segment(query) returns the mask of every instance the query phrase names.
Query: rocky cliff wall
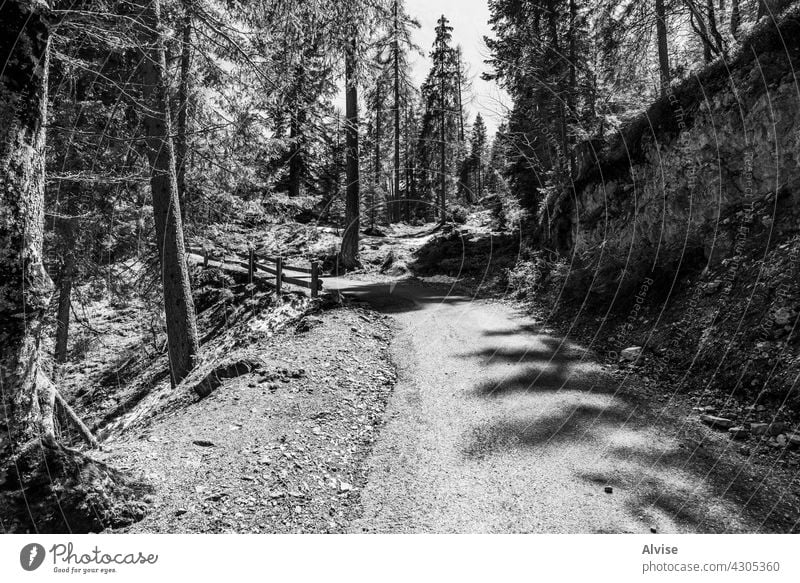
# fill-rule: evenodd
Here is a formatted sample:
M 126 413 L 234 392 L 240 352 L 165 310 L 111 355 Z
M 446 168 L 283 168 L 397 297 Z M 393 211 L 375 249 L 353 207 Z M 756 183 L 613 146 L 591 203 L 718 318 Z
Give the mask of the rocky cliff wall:
M 623 129 L 614 141 L 598 153 L 588 143 L 579 157 L 574 187 L 565 192 L 550 216 L 556 217 L 546 228 L 549 244 L 568 253 L 572 261 L 572 282 L 582 295 L 588 288 L 595 294 L 623 293 L 648 277 L 672 277 L 683 269 L 703 265 L 714 268 L 728 262 L 735 273 L 736 258 L 751 245 L 766 245 L 799 231 L 800 199 L 800 11 L 794 11 L 777 25 L 764 23 L 732 58 L 715 64 L 671 90 L 639 118 Z

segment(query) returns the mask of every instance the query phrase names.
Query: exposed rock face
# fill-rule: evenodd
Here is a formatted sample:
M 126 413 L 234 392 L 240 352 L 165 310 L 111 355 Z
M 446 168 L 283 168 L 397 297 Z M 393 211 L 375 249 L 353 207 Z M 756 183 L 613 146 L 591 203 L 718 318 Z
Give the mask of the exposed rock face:
M 601 269 L 593 291 L 614 293 L 619 283 L 633 286 L 651 271 L 672 273 L 689 263 L 716 266 L 739 255 L 745 242 L 773 239 L 788 225 L 797 224 L 800 195 L 800 94 L 792 73 L 800 64 L 800 18 L 796 12 L 775 28 L 759 30 L 737 56 L 725 63 L 719 63 L 677 87 L 648 110 L 647 114 L 625 128 L 617 140 L 595 156 L 591 147 L 581 149 L 576 182 L 577 197 L 563 195 L 548 231 L 553 245 L 585 259 L 587 269 Z

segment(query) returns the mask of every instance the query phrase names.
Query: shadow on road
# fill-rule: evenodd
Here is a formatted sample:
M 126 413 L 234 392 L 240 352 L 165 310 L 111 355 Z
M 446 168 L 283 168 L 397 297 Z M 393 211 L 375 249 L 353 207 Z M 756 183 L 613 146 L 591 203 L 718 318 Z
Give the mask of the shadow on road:
M 454 293 L 451 288 L 446 286 L 425 284 L 411 280 L 373 283 L 347 279 L 331 279 L 329 284 L 326 280 L 327 289 L 340 292 L 350 298 L 367 303 L 377 310 L 386 313 L 398 313 L 431 308 L 438 304 L 444 305 L 465 304 L 471 302 L 473 298 Z
M 474 428 L 465 440 L 464 458 L 478 463 L 490 456 L 514 454 L 542 456 L 568 467 L 573 480 L 611 487 L 635 519 L 653 524 L 666 520 L 688 531 L 707 532 L 798 532 L 796 496 L 771 486 L 768 468 L 755 466 L 739 453 L 740 444 L 709 435 L 706 428 L 663 405 L 667 401 L 654 390 L 635 386 L 602 370 L 591 358 L 591 353 L 554 337 L 538 335 L 536 326 L 526 325 L 514 330 L 488 331 L 484 335 L 493 345 L 460 354 L 463 359 L 478 361 L 487 374 L 468 391 L 468 395 L 511 414 L 495 415 L 490 423 Z

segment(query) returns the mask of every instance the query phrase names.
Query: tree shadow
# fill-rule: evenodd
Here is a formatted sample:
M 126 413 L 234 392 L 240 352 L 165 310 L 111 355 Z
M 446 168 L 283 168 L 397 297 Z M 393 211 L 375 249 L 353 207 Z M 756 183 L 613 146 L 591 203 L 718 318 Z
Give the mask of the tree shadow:
M 532 324 L 524 324 L 510 328 L 495 330 L 488 330 L 483 332 L 483 335 L 487 337 L 514 336 L 528 334 L 542 334 L 542 325 L 530 323 Z
M 537 416 L 536 423 L 531 423 L 525 418 L 504 419 L 488 426 L 476 428 L 470 438 L 464 452 L 469 458 L 482 459 L 490 455 L 512 448 L 532 448 L 546 446 L 554 446 L 571 440 L 594 441 L 590 427 L 597 423 L 624 423 L 630 416 L 630 411 L 624 406 L 605 406 L 598 404 L 576 404 L 556 413 Z
M 552 337 L 535 337 L 530 333 L 536 327 L 520 327 L 517 340 L 512 330 L 485 334 L 487 338 L 498 338 L 498 344 L 461 355 L 466 359 L 478 359 L 486 370 L 512 368 L 474 386 L 467 394 L 476 399 L 490 399 L 502 408 L 503 414 L 466 433 L 462 454 L 473 461 L 510 453 L 536 452 L 564 460 L 577 481 L 612 487 L 631 519 L 652 524 L 668 524 L 680 530 L 706 532 L 797 532 L 798 500 L 796 493 L 781 490 L 777 480 L 764 479 L 768 469 L 748 463 L 728 439 L 709 434 L 709 429 L 671 409 L 661 407 L 656 390 L 628 381 L 616 380 L 592 360 L 590 352 Z
M 606 377 L 600 373 L 587 350 L 564 343 L 553 337 L 537 337 L 535 348 L 499 346 L 462 354 L 463 359 L 480 359 L 484 367 L 490 370 L 493 365 L 515 365 L 515 372 L 489 379 L 476 385 L 472 391 L 478 395 L 499 397 L 513 392 L 552 391 L 564 390 L 567 385 L 572 389 L 578 388 L 586 392 L 607 393 L 610 388 Z
M 384 313 L 401 313 L 422 310 L 437 304 L 445 305 L 464 304 L 471 302 L 472 298 L 468 296 L 454 293 L 449 286 L 425 284 L 412 280 L 407 280 L 388 282 L 367 283 L 350 280 L 344 280 L 344 286 L 334 288 L 334 292 L 339 292 L 350 298 L 367 303 L 375 309 Z
M 659 514 L 667 516 L 680 524 L 691 526 L 694 530 L 716 532 L 770 532 L 799 533 L 797 499 L 795 494 L 781 490 L 779 485 L 767 477 L 764 469 L 748 463 L 746 459 L 734 459 L 716 439 L 698 441 L 692 437 L 703 433 L 688 428 L 683 441 L 670 448 L 620 446 L 609 451 L 609 455 L 621 461 L 613 476 L 607 476 L 610 484 L 617 483 L 623 488 L 632 483 L 636 486 L 627 505 L 633 514 Z M 584 480 L 599 476 L 583 475 Z

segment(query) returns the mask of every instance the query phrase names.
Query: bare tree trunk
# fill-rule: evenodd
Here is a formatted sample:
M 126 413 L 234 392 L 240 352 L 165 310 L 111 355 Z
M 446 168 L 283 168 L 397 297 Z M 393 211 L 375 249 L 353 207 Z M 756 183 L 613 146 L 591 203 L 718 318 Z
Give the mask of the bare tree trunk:
M 463 144 L 465 140 L 464 121 L 462 99 L 461 81 L 462 73 L 460 68 L 461 62 L 461 52 L 460 47 L 458 47 L 456 64 L 457 66 L 456 77 L 459 120 L 459 141 Z
M 57 313 L 55 349 L 55 361 L 61 364 L 67 361 L 69 331 L 71 304 L 71 293 L 73 284 L 74 270 L 74 253 L 68 248 L 65 254 L 59 282 L 59 293 Z
M 446 220 L 446 165 L 445 124 L 446 117 L 445 112 L 444 78 L 445 74 L 444 67 L 444 48 L 442 45 L 439 50 L 440 68 L 440 97 L 439 102 L 440 110 L 439 114 L 440 118 L 440 212 L 440 219 L 443 224 Z
M 657 37 L 659 64 L 659 68 L 661 87 L 661 95 L 664 95 L 669 87 L 671 80 L 668 49 L 668 45 L 666 21 L 666 16 L 664 0 L 655 0 L 656 22 Z
M 404 204 L 404 218 L 406 223 L 410 223 L 410 215 L 411 179 L 412 174 L 411 169 L 410 140 L 409 136 L 410 132 L 409 113 L 409 107 L 406 103 L 405 114 L 405 150 L 404 154 L 405 158 L 405 181 Z
M 373 191 L 377 191 L 380 184 L 381 166 L 381 153 L 380 149 L 381 133 L 381 117 L 380 113 L 381 97 L 381 81 L 379 76 L 376 82 L 375 107 L 375 155 L 374 178 L 374 184 Z M 389 222 L 393 222 L 393 214 L 394 206 L 391 197 L 391 193 L 387 194 L 388 212 Z M 372 210 L 370 214 L 371 216 L 371 226 L 374 228 L 375 207 L 373 198 Z
M 346 140 L 346 187 L 345 226 L 339 258 L 339 264 L 345 269 L 353 269 L 359 265 L 358 256 L 360 221 L 359 166 L 358 137 L 358 114 L 357 91 L 355 75 L 356 43 L 354 38 L 345 51 L 346 103 L 346 120 L 345 124 Z
M 739 41 L 739 33 L 741 22 L 741 13 L 740 0 L 732 0 L 731 6 L 730 21 L 730 29 L 731 35 L 735 40 Z
M 567 115 L 572 116 L 577 123 L 577 109 L 576 105 L 577 89 L 577 75 L 576 71 L 577 49 L 577 9 L 576 0 L 570 0 L 569 5 L 569 52 L 570 56 L 569 71 L 569 85 L 567 97 L 569 111 Z M 574 156 L 571 136 L 568 136 L 567 149 L 564 154 L 568 156 L 570 176 L 574 175 Z
M 481 183 L 482 179 L 481 175 L 482 165 L 481 155 L 479 151 L 477 159 L 477 199 L 480 200 L 482 193 L 482 185 Z
M 182 221 L 185 225 L 188 208 L 188 198 L 185 185 L 188 145 L 188 116 L 190 87 L 189 89 L 191 58 L 191 41 L 192 27 L 191 0 L 183 0 L 183 7 L 182 40 L 180 70 L 180 78 L 178 92 L 178 108 L 177 131 L 175 143 L 177 171 L 177 185 L 179 196 Z
M 709 35 L 709 28 L 706 22 L 709 16 L 706 9 L 697 8 L 696 0 L 683 0 L 689 10 L 690 16 L 690 25 L 697 34 L 703 45 L 704 62 L 710 62 L 715 54 L 719 53 L 721 48 L 716 46 Z M 713 2 L 712 4 L 712 12 L 713 10 Z
M 394 37 L 393 41 L 394 65 L 394 170 L 394 195 L 397 200 L 395 204 L 394 215 L 395 222 L 400 220 L 400 210 L 399 206 L 400 194 L 400 89 L 399 66 L 399 33 L 398 6 L 399 0 L 394 0 L 393 8 L 394 26 Z
M 714 40 L 716 52 L 725 54 L 727 49 L 725 40 L 724 39 L 718 30 L 717 21 L 713 0 L 707 0 L 706 9 L 708 21 L 708 24 L 711 36 Z
M 195 366 L 199 350 L 199 341 L 196 327 L 195 314 L 186 260 L 176 175 L 176 166 L 170 130 L 165 52 L 160 32 L 160 0 L 152 0 L 149 6 L 144 8 L 143 13 L 148 37 L 145 42 L 151 49 L 142 61 L 142 77 L 145 99 L 148 109 L 144 122 L 147 134 L 147 152 L 151 168 L 151 184 L 157 248 L 161 265 L 171 378 L 173 385 L 177 385 Z
M 293 197 L 300 196 L 303 179 L 304 155 L 302 142 L 303 138 L 302 134 L 305 123 L 305 119 L 304 112 L 299 107 L 292 114 L 290 132 L 290 137 L 294 146 L 289 162 L 289 189 L 288 196 Z
M 45 20 L 46 4 L 8 0 L 0 5 L 0 102 L 0 247 L 0 393 L 3 414 L 0 418 L 0 460 L 6 461 L 25 444 L 39 438 L 55 443 L 53 418 L 54 388 L 42 371 L 40 361 L 40 343 L 43 319 L 51 296 L 53 285 L 44 268 L 42 253 L 44 224 L 45 130 L 47 99 L 49 27 Z
M 303 65 L 297 65 L 294 70 L 295 85 L 293 109 L 291 115 L 290 136 L 293 148 L 289 163 L 289 197 L 298 197 L 301 193 L 305 167 L 304 134 L 306 123 L 306 110 L 301 104 L 301 97 L 304 91 L 306 71 Z

